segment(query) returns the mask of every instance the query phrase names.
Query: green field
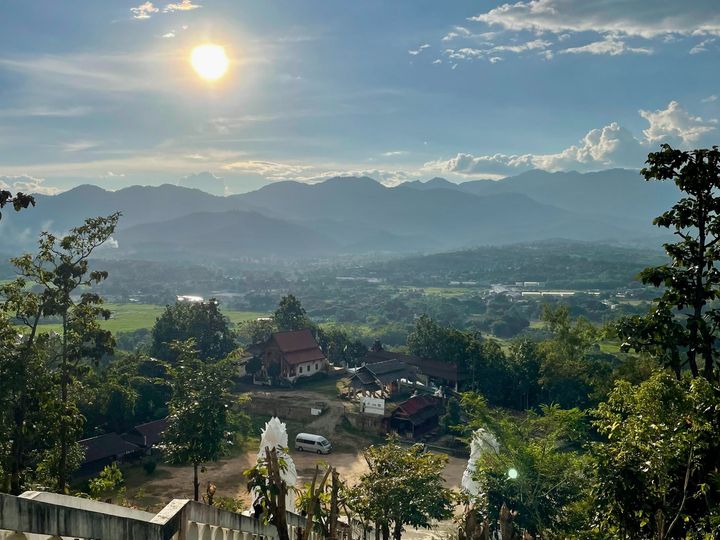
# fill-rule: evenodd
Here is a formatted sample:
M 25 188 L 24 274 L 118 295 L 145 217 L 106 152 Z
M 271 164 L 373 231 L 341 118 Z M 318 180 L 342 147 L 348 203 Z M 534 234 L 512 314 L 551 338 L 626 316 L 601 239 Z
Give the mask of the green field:
M 101 322 L 103 327 L 115 333 L 132 331 L 144 328 L 151 328 L 154 324 L 165 308 L 164 306 L 132 303 L 122 304 L 117 304 L 109 303 L 104 305 L 112 312 L 112 318 L 107 321 Z M 228 310 L 223 310 L 223 312 L 230 320 L 234 324 L 264 316 L 264 313 Z M 61 325 L 57 324 L 43 324 L 40 328 L 44 331 L 59 331 Z

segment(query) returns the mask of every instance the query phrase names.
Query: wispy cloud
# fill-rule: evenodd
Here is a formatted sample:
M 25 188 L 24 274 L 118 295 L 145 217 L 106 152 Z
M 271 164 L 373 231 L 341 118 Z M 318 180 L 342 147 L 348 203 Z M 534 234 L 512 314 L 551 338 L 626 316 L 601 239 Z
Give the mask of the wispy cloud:
M 718 100 L 718 96 L 714 94 L 702 99 L 701 102 L 706 103 L 710 103 L 714 102 Z
M 690 48 L 689 54 L 693 55 L 708 51 L 708 46 L 716 42 L 716 38 L 710 38 L 702 41 L 696 45 L 691 49 Z
M 408 50 L 408 54 L 415 56 L 419 55 L 422 51 L 430 47 L 430 45 L 426 43 L 419 46 L 417 49 L 413 50 Z
M 25 174 L 26 175 L 6 176 L 0 175 L 0 189 L 9 189 L 13 191 L 18 191 L 26 193 L 43 194 L 52 195 L 56 194 L 59 190 L 58 188 L 50 187 L 44 185 L 45 179 L 35 177 Z
M 470 20 L 514 31 L 549 32 L 557 34 L 572 32 L 588 32 L 618 34 L 650 38 L 672 34 L 694 35 L 701 34 L 711 34 L 720 35 L 720 11 L 713 0 L 697 0 L 693 2 L 679 2 L 675 0 L 655 0 L 651 2 L 641 2 L 630 0 L 607 2 L 592 0 L 528 0 L 504 4 L 470 18 Z
M 621 40 L 611 36 L 607 36 L 606 38 L 600 41 L 596 41 L 582 46 L 569 48 L 558 51 L 561 54 L 581 54 L 604 55 L 614 56 L 631 53 L 640 54 L 652 54 L 653 49 L 644 47 L 631 47 Z
M 168 13 L 176 11 L 187 11 L 197 9 L 201 7 L 201 5 L 195 4 L 190 0 L 182 0 L 178 3 L 171 3 L 167 4 L 163 10 L 164 13 Z
M 155 7 L 153 3 L 148 1 L 138 6 L 130 8 L 131 13 L 133 14 L 133 18 L 140 20 L 148 19 L 155 13 L 159 12 L 159 8 Z
M 34 117 L 59 118 L 67 118 L 84 116 L 92 112 L 92 108 L 85 106 L 76 106 L 72 107 L 36 107 L 9 109 L 4 109 L 0 110 L 0 117 L 5 118 Z

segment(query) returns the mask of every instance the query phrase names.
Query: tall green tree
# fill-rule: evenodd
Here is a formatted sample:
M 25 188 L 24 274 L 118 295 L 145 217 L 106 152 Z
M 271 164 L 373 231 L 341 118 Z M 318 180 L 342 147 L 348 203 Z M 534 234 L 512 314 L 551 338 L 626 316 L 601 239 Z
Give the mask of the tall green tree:
M 70 474 L 80 459 L 80 450 L 76 441 L 82 429 L 83 419 L 78 408 L 78 398 L 82 381 L 88 368 L 113 349 L 114 341 L 111 332 L 101 329 L 100 320 L 110 318 L 110 312 L 104 308 L 102 298 L 90 290 L 108 277 L 107 272 L 89 269 L 89 259 L 93 252 L 108 240 L 114 231 L 120 215 L 116 213 L 106 217 L 90 218 L 61 238 L 46 232 L 41 234 L 37 253 L 11 259 L 19 275 L 15 281 L 3 287 L 2 292 L 4 299 L 3 310 L 12 314 L 26 330 L 18 341 L 19 347 L 20 376 L 29 377 L 33 371 L 28 368 L 38 343 L 38 325 L 45 319 L 51 318 L 60 322 L 60 330 L 56 339 L 43 340 L 43 346 L 51 350 L 46 364 L 51 371 L 57 394 L 57 406 L 43 410 L 43 415 L 50 420 L 52 428 L 45 433 L 45 437 L 54 442 L 43 455 L 43 468 L 57 491 L 66 492 Z M 25 413 L 19 414 L 19 408 L 14 423 L 14 435 L 21 446 L 25 430 Z M 26 398 L 16 401 L 21 410 L 27 402 Z
M 389 540 L 391 529 L 394 540 L 400 540 L 405 526 L 424 528 L 431 528 L 433 520 L 439 520 L 451 517 L 454 504 L 453 492 L 445 486 L 442 472 L 448 460 L 447 456 L 424 452 L 423 445 L 415 445 L 411 447 L 403 447 L 396 441 L 391 439 L 385 445 L 372 445 L 363 453 L 369 469 L 360 479 L 357 485 L 351 489 L 357 493 L 349 495 L 349 500 L 361 502 L 354 511 L 362 514 L 364 519 L 375 524 L 382 533 L 383 540 Z
M 664 287 L 663 293 L 657 300 L 648 316 L 626 319 L 619 324 L 618 331 L 624 340 L 623 348 L 650 353 L 660 358 L 679 375 L 686 365 L 694 378 L 702 374 L 710 380 L 714 377 L 717 354 L 716 336 L 720 318 L 720 310 L 713 303 L 720 295 L 720 276 L 716 264 L 720 256 L 720 152 L 717 147 L 687 151 L 676 150 L 665 143 L 660 151 L 649 153 L 645 168 L 640 171 L 646 180 L 673 181 L 683 196 L 673 207 L 654 220 L 655 225 L 672 231 L 678 238 L 677 242 L 663 245 L 670 259 L 670 264 L 648 268 L 641 273 L 643 283 Z
M 151 355 L 165 361 L 176 362 L 179 352 L 171 345 L 176 341 L 185 341 L 192 338 L 195 342 L 199 358 L 206 361 L 216 361 L 224 358 L 236 348 L 235 336 L 228 318 L 222 314 L 219 308 L 219 302 L 213 298 L 205 302 L 178 302 L 173 305 L 166 306 L 165 310 L 155 323 L 152 330 L 152 341 L 150 349 Z
M 540 407 L 540 412 L 531 411 L 520 417 L 490 410 L 478 395 L 464 394 L 462 404 L 468 418 L 466 426 L 470 432 L 480 428 L 488 429 L 500 443 L 498 452 L 489 451 L 482 454 L 475 465 L 474 478 L 482 488 L 479 500 L 472 501 L 481 518 L 496 524 L 503 504 L 516 513 L 514 523 L 539 538 L 565 538 L 583 527 L 589 493 L 586 487 L 589 481 L 588 461 L 581 450 L 586 437 L 584 413 L 578 409 L 562 409 L 556 405 Z
M 593 443 L 591 448 L 595 465 L 595 525 L 613 538 L 649 539 L 654 538 L 714 538 L 712 531 L 720 530 L 720 404 L 720 393 L 704 377 L 675 379 L 667 371 L 658 371 L 648 380 L 638 385 L 623 381 L 617 383 L 608 400 L 596 409 L 594 426 L 604 439 Z
M 193 468 L 193 484 L 194 500 L 199 500 L 199 486 L 198 469 L 202 464 L 218 460 L 227 453 L 248 425 L 248 417 L 237 408 L 243 401 L 232 395 L 230 374 L 234 371 L 227 361 L 208 363 L 199 359 L 193 341 L 174 344 L 177 350 L 177 364 L 173 371 L 173 394 L 169 404 L 168 424 L 162 438 L 162 448 L 169 462 L 177 464 L 191 464 Z
M 280 331 L 294 331 L 314 326 L 307 316 L 306 312 L 301 303 L 294 295 L 289 294 L 281 299 L 273 317 L 275 324 Z

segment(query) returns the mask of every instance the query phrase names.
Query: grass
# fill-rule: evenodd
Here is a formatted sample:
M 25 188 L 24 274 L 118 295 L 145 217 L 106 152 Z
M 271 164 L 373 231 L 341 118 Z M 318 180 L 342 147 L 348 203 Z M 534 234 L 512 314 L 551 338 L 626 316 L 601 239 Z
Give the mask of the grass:
M 156 320 L 164 310 L 166 306 L 132 303 L 118 304 L 110 303 L 104 305 L 113 313 L 111 319 L 101 322 L 102 327 L 114 333 L 133 331 L 144 328 L 151 329 Z M 263 313 L 242 311 L 224 310 L 223 312 L 233 324 L 255 319 L 264 315 Z M 42 332 L 59 331 L 61 327 L 59 323 L 50 323 L 39 326 Z

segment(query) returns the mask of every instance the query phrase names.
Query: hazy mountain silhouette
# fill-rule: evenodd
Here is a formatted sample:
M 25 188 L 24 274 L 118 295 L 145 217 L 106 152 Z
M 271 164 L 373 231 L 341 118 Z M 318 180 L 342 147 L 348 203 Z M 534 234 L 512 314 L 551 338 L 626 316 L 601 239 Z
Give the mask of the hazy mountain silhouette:
M 137 225 L 120 231 L 114 237 L 118 242 L 120 254 L 141 258 L 177 258 L 188 260 L 201 258 L 278 257 L 310 257 L 337 252 L 338 246 L 330 238 L 301 225 L 267 217 L 258 213 L 234 210 L 225 212 L 201 212 L 162 222 Z
M 397 252 L 423 252 L 559 238 L 589 241 L 617 241 L 657 239 L 658 233 L 649 221 L 678 198 L 675 186 L 644 182 L 636 172 L 617 169 L 590 174 L 533 171 L 501 181 L 480 180 L 457 185 L 438 177 L 427 183 L 411 182 L 391 189 L 370 178 L 342 177 L 312 185 L 290 181 L 273 183 L 253 192 L 225 197 L 168 184 L 156 187 L 135 186 L 112 192 L 88 184 L 54 196 L 37 196 L 37 209 L 9 215 L 0 222 L 6 252 L 31 246 L 41 229 L 61 233 L 82 222 L 83 218 L 121 211 L 123 215 L 116 235 L 122 253 L 158 250 L 174 253 L 195 249 L 204 256 L 234 257 L 239 253 L 298 256 L 340 253 Z
M 630 225 L 646 224 L 674 203 L 679 197 L 679 192 L 672 182 L 648 182 L 641 177 L 638 171 L 625 169 L 611 169 L 592 173 L 564 172 L 549 173 L 541 170 L 534 170 L 498 181 L 486 180 L 469 181 L 456 185 L 456 189 L 481 196 L 505 193 L 519 193 L 530 197 L 536 201 L 579 213 L 618 218 Z M 432 181 L 421 185 L 423 189 L 447 188 L 447 185 Z M 418 188 L 415 183 L 403 184 Z

